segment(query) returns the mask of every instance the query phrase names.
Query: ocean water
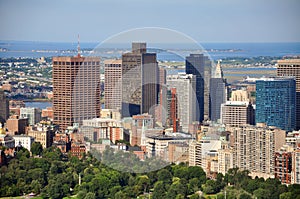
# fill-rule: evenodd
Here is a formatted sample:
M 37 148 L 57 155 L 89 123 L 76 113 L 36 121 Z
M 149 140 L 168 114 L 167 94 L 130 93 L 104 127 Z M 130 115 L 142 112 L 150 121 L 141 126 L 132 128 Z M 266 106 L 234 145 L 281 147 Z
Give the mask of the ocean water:
M 202 53 L 204 48 L 207 50 L 207 54 L 213 59 L 222 59 L 230 57 L 251 57 L 266 56 L 279 57 L 300 55 L 300 42 L 293 43 L 203 43 L 199 44 L 199 48 L 195 48 L 194 44 L 193 49 L 189 49 L 189 45 L 181 44 L 146 44 L 151 48 L 156 48 L 161 50 L 157 52 L 157 59 L 164 61 L 183 61 L 185 56 L 191 53 Z M 0 41 L 0 57 L 31 57 L 36 58 L 44 56 L 44 57 L 59 56 L 75 56 L 78 43 L 41 42 L 19 41 Z M 121 57 L 122 52 L 130 50 L 130 45 L 118 44 L 102 46 L 98 46 L 98 43 L 81 43 L 81 49 L 89 49 L 89 50 L 97 48 L 99 51 L 99 56 L 108 57 Z M 90 56 L 90 54 L 83 52 L 83 56 Z M 116 51 L 116 49 L 122 49 L 123 51 Z M 108 52 L 108 48 L 114 50 Z

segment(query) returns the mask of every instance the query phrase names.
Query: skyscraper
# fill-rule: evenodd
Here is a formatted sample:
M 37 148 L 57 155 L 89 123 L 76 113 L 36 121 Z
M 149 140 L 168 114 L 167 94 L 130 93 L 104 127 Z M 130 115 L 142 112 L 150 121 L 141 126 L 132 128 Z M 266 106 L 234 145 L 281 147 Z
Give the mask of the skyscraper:
M 296 92 L 296 85 L 295 78 L 291 77 L 279 77 L 277 78 L 263 78 L 256 81 L 256 115 L 255 119 L 257 123 L 265 123 L 269 126 L 275 126 L 284 130 L 289 131 L 295 129 L 295 122 Z
M 65 130 L 68 126 L 72 126 L 74 122 L 81 124 L 82 120 L 100 117 L 100 106 L 101 108 L 100 99 L 100 58 L 94 57 L 82 57 L 79 55 L 76 57 L 53 57 L 52 61 L 53 63 L 53 105 L 54 123 L 59 126 L 61 130 Z
M 168 85 L 170 89 L 175 88 L 176 88 L 177 102 L 178 113 L 179 123 L 181 127 L 183 132 L 188 132 L 189 126 L 193 121 L 197 121 L 196 112 L 198 111 L 195 109 L 196 101 L 196 96 L 195 92 L 196 82 L 196 76 L 191 74 L 181 74 L 177 75 L 171 75 L 167 76 L 167 85 Z
M 146 53 L 146 43 L 132 43 L 132 52 L 128 53 L 122 55 L 122 117 L 130 116 L 143 113 L 147 113 L 154 114 L 154 110 L 158 100 L 158 80 L 159 82 L 158 73 L 158 66 L 155 53 Z
M 178 103 L 176 91 L 176 88 L 172 88 L 168 90 L 167 91 L 167 117 L 169 126 L 172 126 L 173 128 L 173 132 L 178 132 L 179 123 L 178 112 Z
M 120 111 L 121 110 L 122 100 L 122 60 L 106 60 L 104 61 L 105 77 L 105 82 L 104 87 L 105 95 L 105 108 L 108 109 L 116 109 Z
M 0 90 L 0 122 L 5 122 L 9 117 L 9 103 L 8 98 L 7 100 L 4 92 L 1 88 Z
M 210 59 L 206 56 L 205 55 L 205 59 L 204 76 L 204 120 L 205 120 L 209 119 L 210 103 L 210 81 L 212 74 L 212 63 Z
M 221 109 L 221 104 L 226 102 L 226 84 L 224 79 L 223 78 L 223 73 L 221 67 L 220 61 L 218 61 L 218 63 L 210 81 L 210 93 L 209 91 L 210 97 L 210 101 L 209 105 L 210 109 L 210 120 L 213 121 L 217 121 L 220 119 L 221 113 L 220 115 Z
M 196 86 L 194 90 L 195 94 L 196 92 L 197 102 L 197 106 L 193 106 L 197 109 L 196 114 L 197 121 L 202 122 L 204 118 L 204 75 L 205 61 L 206 57 L 202 54 L 190 54 L 190 56 L 187 56 L 186 59 L 186 74 L 190 74 L 195 75 L 196 79 Z
M 294 76 L 296 79 L 296 125 L 295 129 L 298 130 L 300 130 L 300 59 L 288 59 L 286 60 L 278 60 L 277 71 L 277 76 Z
M 166 75 L 166 71 L 163 67 L 159 68 L 159 88 L 158 101 L 158 105 L 156 108 L 155 116 L 155 120 L 156 122 L 161 123 L 161 126 L 165 126 L 166 125 L 167 113 L 167 94 Z

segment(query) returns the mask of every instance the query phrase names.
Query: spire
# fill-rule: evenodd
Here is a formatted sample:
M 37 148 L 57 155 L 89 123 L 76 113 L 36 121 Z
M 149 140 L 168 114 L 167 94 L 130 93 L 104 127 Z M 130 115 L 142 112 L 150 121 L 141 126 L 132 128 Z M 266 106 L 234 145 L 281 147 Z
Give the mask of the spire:
M 80 38 L 78 33 L 78 39 L 77 52 L 78 52 L 77 57 L 81 57 L 80 52 Z
M 223 78 L 223 73 L 221 68 L 221 64 L 220 61 L 222 60 L 218 60 L 218 61 L 215 71 L 214 78 Z

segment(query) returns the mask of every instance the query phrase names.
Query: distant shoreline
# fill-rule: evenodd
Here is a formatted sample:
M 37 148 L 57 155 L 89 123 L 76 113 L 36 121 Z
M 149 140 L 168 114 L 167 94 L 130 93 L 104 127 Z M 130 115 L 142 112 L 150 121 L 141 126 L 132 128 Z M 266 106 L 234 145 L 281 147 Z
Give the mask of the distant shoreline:
M 52 104 L 52 100 L 46 99 L 26 99 L 21 101 L 28 102 L 51 102 Z

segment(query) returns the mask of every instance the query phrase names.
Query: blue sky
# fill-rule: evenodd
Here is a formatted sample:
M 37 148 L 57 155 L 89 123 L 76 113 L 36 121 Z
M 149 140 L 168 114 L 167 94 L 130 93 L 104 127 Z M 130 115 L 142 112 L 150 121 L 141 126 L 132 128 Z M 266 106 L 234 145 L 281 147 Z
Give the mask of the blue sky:
M 299 24 L 300 14 L 299 10 L 300 6 L 300 0 L 186 0 L 169 0 L 78 0 L 0 0 L 0 40 L 48 41 L 73 42 L 77 40 L 77 34 L 79 33 L 82 42 L 100 42 L 113 35 L 126 30 L 134 28 L 149 27 L 160 27 L 172 29 L 186 34 L 200 42 L 300 42 L 300 28 Z

